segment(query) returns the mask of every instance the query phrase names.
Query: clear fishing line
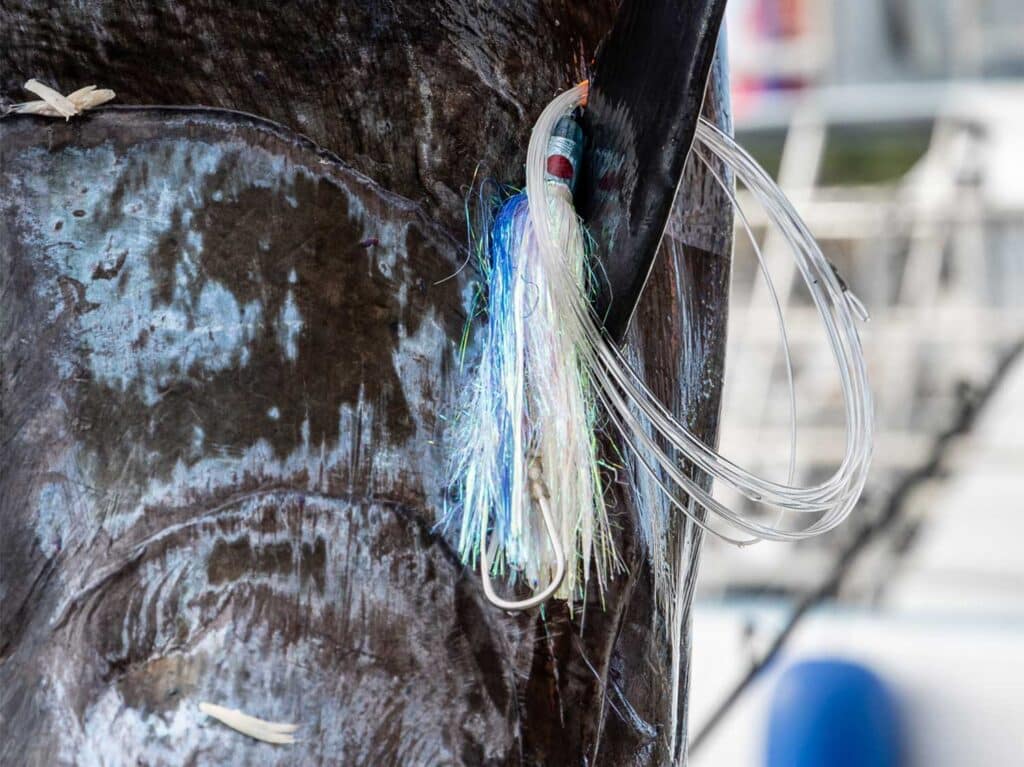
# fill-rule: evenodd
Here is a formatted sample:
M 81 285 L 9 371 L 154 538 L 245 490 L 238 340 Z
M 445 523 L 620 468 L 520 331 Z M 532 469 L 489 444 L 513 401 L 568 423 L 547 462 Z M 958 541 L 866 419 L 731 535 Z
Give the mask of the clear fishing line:
M 850 513 L 862 490 L 871 456 L 872 406 L 864 361 L 851 304 L 842 285 L 801 219 L 777 186 L 746 152 L 710 123 L 700 120 L 695 140 L 728 167 L 764 207 L 771 223 L 781 231 L 818 310 L 839 369 L 847 423 L 845 457 L 833 475 L 825 481 L 806 486 L 775 482 L 752 474 L 709 447 L 673 417 L 599 328 L 586 296 L 572 293 L 565 275 L 567 255 L 552 235 L 553 221 L 544 221 L 540 205 L 530 209 L 538 249 L 565 299 L 565 332 L 577 336 L 588 360 L 600 398 L 625 444 L 640 458 L 639 463 L 665 491 L 680 488 L 704 508 L 738 530 L 762 539 L 799 540 L 833 529 Z M 725 506 L 684 473 L 681 464 L 648 434 L 645 424 L 694 466 L 753 502 L 757 507 L 817 516 L 813 521 L 796 530 L 765 524 L 752 514 Z M 553 100 L 540 116 L 534 128 L 527 157 L 527 194 L 543 193 L 544 147 L 556 120 L 579 105 L 586 97 L 585 86 L 578 86 Z M 669 493 L 669 500 L 686 515 L 689 511 Z

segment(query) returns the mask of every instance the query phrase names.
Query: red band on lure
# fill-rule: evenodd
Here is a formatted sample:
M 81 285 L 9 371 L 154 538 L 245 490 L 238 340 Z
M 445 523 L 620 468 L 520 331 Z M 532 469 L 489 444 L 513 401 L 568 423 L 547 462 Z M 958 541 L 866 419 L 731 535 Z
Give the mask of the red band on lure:
M 571 117 L 567 116 L 558 121 L 554 130 L 548 141 L 545 168 L 545 181 L 563 184 L 572 191 L 575 185 L 577 168 L 582 154 L 582 133 L 577 123 Z
M 553 177 L 564 180 L 568 182 L 573 178 L 574 170 L 572 163 L 568 158 L 562 155 L 553 154 L 547 158 L 546 169 L 547 174 Z

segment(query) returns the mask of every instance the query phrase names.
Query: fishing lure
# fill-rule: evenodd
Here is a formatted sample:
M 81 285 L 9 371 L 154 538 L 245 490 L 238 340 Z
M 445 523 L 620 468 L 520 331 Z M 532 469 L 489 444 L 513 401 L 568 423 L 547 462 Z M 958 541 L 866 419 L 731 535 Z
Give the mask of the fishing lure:
M 482 351 L 468 402 L 457 425 L 455 472 L 461 485 L 460 553 L 465 562 L 478 563 L 488 599 L 506 609 L 526 609 L 554 595 L 569 601 L 584 592 L 592 564 L 602 586 L 613 564 L 610 529 L 604 503 L 597 444 L 597 404 L 578 339 L 563 331 L 560 315 L 567 300 L 587 293 L 586 244 L 572 202 L 572 192 L 582 152 L 582 132 L 571 116 L 562 114 L 545 141 L 543 194 L 527 191 L 514 195 L 502 204 L 487 240 L 487 320 Z M 537 247 L 535 210 L 543 207 L 560 252 L 571 256 L 554 272 Z M 491 581 L 491 569 L 520 576 L 538 592 L 530 599 L 515 602 L 498 597 Z
M 586 104 L 586 82 L 554 98 L 537 119 L 528 147 L 526 189 L 503 204 L 487 243 L 487 326 L 470 398 L 457 424 L 454 469 L 461 505 L 448 511 L 448 525 L 459 525 L 459 549 L 464 562 L 479 565 L 487 599 L 505 609 L 527 609 L 552 596 L 570 600 L 584 594 L 592 570 L 601 588 L 617 562 L 601 485 L 601 467 L 596 444 L 599 412 L 619 453 L 627 454 L 669 504 L 707 531 L 741 545 L 761 539 L 796 541 L 831 530 L 849 514 L 863 489 L 871 453 L 872 405 L 863 356 L 854 320 L 862 307 L 840 281 L 799 216 L 765 172 L 727 136 L 705 120 L 698 122 L 695 147 L 700 158 L 714 157 L 747 186 L 785 237 L 820 315 L 840 371 L 848 428 L 846 456 L 832 478 L 808 487 L 770 481 L 747 472 L 705 444 L 670 413 L 602 330 L 591 303 L 592 284 L 585 232 L 571 200 L 582 137 L 570 114 Z M 753 503 L 754 512 L 725 505 L 684 471 L 681 458 Z M 515 601 L 498 598 L 491 582 L 492 570 L 525 581 L 536 593 L 529 599 Z M 764 510 L 777 511 L 776 523 L 766 521 Z M 685 496 L 712 516 L 698 515 Z M 733 200 L 731 189 L 715 174 Z

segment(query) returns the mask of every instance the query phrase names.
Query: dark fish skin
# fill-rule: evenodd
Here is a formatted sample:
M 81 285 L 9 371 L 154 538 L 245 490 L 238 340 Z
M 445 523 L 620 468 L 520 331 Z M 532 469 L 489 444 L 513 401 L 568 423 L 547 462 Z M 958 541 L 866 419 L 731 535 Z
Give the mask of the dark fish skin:
M 32 76 L 66 91 L 92 83 L 116 90 L 119 104 L 67 122 L 25 116 L 0 119 L 0 765 L 67 765 L 668 765 L 669 656 L 666 626 L 653 601 L 652 576 L 634 532 L 635 498 L 616 483 L 615 511 L 626 570 L 610 584 L 603 605 L 593 589 L 584 613 L 551 603 L 544 614 L 509 615 L 490 608 L 434 523 L 448 497 L 446 431 L 466 379 L 457 355 L 476 275 L 471 268 L 444 282 L 465 261 L 464 188 L 474 176 L 519 182 L 532 120 L 553 94 L 582 78 L 615 20 L 618 0 L 415 0 L 287 3 L 162 0 L 59 5 L 16 0 L 0 4 L 0 105 L 23 99 L 21 84 Z M 655 270 L 627 339 L 653 388 L 708 441 L 717 433 L 732 215 L 701 168 L 687 165 L 680 194 L 688 215 Z M 301 727 L 294 746 L 259 744 L 198 714 L 202 699 Z M 727 126 L 724 65 L 719 59 L 704 113 Z M 681 524 L 670 533 L 695 568 L 696 530 Z

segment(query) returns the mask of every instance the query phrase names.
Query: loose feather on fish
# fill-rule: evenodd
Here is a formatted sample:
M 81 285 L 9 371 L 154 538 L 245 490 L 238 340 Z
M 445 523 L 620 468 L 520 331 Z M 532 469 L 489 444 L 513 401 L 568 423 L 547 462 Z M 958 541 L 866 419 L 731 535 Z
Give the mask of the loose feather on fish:
M 274 744 L 283 745 L 292 744 L 296 742 L 294 734 L 300 727 L 296 724 L 267 721 L 246 714 L 236 709 L 231 709 L 207 702 L 199 702 L 200 711 L 239 732 L 255 739 Z
M 115 91 L 108 89 L 99 89 L 94 85 L 84 87 L 65 96 L 54 89 L 34 79 L 29 79 L 24 86 L 25 90 L 38 95 L 42 100 L 15 104 L 7 111 L 17 114 L 33 114 L 54 117 L 63 117 L 67 120 L 83 112 L 110 101 L 115 98 Z

